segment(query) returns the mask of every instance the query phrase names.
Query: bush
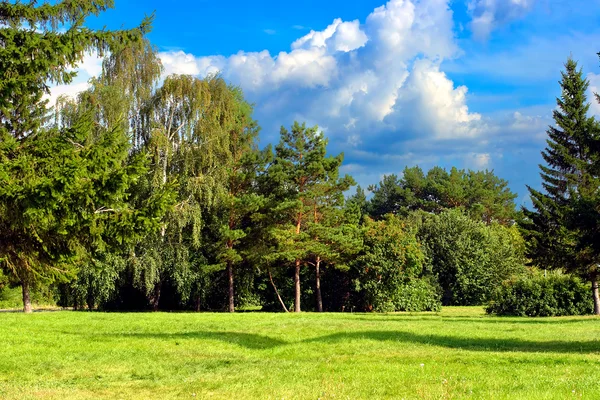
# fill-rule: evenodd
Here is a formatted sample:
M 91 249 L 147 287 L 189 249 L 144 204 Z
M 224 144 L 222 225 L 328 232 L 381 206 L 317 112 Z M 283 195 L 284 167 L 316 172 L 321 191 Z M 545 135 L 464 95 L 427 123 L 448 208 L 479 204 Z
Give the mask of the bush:
M 438 285 L 426 279 L 419 279 L 410 281 L 399 287 L 393 302 L 394 304 L 395 311 L 411 311 L 415 312 L 424 311 L 433 311 L 437 312 L 441 310 L 441 296 L 440 289 Z
M 356 289 L 366 309 L 381 312 L 406 311 L 438 311 L 441 306 L 441 300 L 439 288 L 427 277 L 423 276 L 424 255 L 416 238 L 416 232 L 403 220 L 396 216 L 388 215 L 383 221 L 366 220 L 363 234 L 364 248 L 355 261 L 353 270 L 356 275 L 355 283 Z
M 538 272 L 506 282 L 500 286 L 494 294 L 490 303 L 486 310 L 488 314 L 522 316 L 558 316 L 591 314 L 593 310 L 593 302 L 589 292 L 589 288 L 577 277 L 555 273 L 551 273 L 545 276 Z

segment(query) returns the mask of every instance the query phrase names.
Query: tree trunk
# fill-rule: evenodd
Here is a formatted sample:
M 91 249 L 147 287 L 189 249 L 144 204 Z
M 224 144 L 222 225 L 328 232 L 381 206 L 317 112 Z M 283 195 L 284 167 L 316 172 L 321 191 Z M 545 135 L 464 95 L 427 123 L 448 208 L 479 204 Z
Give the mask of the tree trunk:
M 158 311 L 159 307 L 159 303 L 161 294 L 161 290 L 162 282 L 160 281 L 155 285 L 154 292 L 154 293 L 151 299 L 152 308 L 154 312 Z
M 272 278 L 272 275 L 269 268 L 268 272 L 269 274 L 270 281 L 274 289 L 279 301 L 286 313 L 289 312 L 289 311 L 282 299 L 276 287 Z
M 23 309 L 24 313 L 32 313 L 32 308 L 30 294 L 30 287 L 29 283 L 25 278 L 22 282 L 22 291 L 23 305 Z
M 599 278 L 595 277 L 592 280 L 592 291 L 594 303 L 594 314 L 598 316 L 600 316 L 600 303 L 599 288 L 598 279 Z
M 300 281 L 300 276 L 301 262 L 300 260 L 296 260 L 294 279 L 295 285 L 295 293 L 294 308 L 294 312 L 298 313 L 301 312 L 300 299 L 301 294 Z
M 233 266 L 231 261 L 228 261 L 227 265 L 228 285 L 228 310 L 231 314 L 235 311 L 234 300 L 234 287 L 233 270 Z
M 321 258 L 317 256 L 316 263 L 316 289 L 317 311 L 319 312 L 323 312 L 323 308 L 321 291 L 320 274 L 320 266 Z
M 197 295 L 195 301 L 195 311 L 198 312 L 200 311 L 201 307 L 201 300 L 200 295 Z
M 88 311 L 93 311 L 95 306 L 95 302 L 94 297 L 91 293 L 88 293 L 87 300 L 86 304 L 87 302 Z

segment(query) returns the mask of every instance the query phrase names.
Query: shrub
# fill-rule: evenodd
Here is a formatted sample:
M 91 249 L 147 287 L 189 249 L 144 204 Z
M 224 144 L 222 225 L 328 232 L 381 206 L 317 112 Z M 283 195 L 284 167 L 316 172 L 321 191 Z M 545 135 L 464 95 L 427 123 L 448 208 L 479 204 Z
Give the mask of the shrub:
M 366 220 L 364 235 L 364 247 L 354 263 L 354 268 L 357 278 L 355 282 L 358 291 L 363 299 L 366 309 L 381 312 L 406 311 L 438 311 L 441 306 L 438 288 L 423 276 L 424 255 L 416 238 L 415 229 L 407 226 L 406 222 L 396 216 L 388 215 L 383 221 Z
M 410 281 L 400 286 L 397 291 L 396 296 L 393 300 L 395 311 L 411 311 L 415 312 L 424 311 L 434 311 L 436 312 L 441 310 L 441 295 L 439 286 L 435 283 L 427 279 L 420 279 Z
M 538 272 L 505 282 L 495 292 L 489 305 L 486 310 L 488 314 L 523 316 L 558 316 L 591 314 L 593 310 L 593 303 L 587 286 L 577 277 L 556 273 L 551 273 L 545 276 Z

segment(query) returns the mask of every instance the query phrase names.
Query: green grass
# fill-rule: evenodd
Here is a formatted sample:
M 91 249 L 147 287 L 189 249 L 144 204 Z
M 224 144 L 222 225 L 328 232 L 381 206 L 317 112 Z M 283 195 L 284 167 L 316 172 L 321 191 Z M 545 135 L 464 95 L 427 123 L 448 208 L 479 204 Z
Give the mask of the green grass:
M 600 319 L 591 317 L 569 317 L 536 319 L 487 317 L 480 308 L 446 308 L 440 314 L 286 314 L 240 313 L 236 314 L 51 312 L 26 315 L 19 313 L 0 313 L 0 399 L 50 398 L 89 399 L 162 399 L 177 398 L 244 399 L 249 398 L 272 399 L 381 399 L 421 398 L 425 399 L 474 398 L 537 399 L 600 398 Z

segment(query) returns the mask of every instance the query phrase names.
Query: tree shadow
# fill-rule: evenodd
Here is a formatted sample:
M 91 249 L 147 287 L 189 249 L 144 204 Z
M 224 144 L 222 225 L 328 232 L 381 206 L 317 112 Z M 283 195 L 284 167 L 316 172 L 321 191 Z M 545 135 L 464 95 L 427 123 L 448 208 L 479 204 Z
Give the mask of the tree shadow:
M 455 317 L 432 314 L 431 316 L 409 315 L 400 315 L 394 314 L 390 315 L 382 314 L 378 318 L 364 317 L 355 317 L 350 319 L 360 321 L 378 322 L 382 320 L 386 322 L 398 322 L 421 321 L 481 323 L 484 324 L 529 324 L 540 325 L 583 323 L 588 323 L 592 321 L 596 321 L 600 322 L 600 319 L 593 316 L 569 317 L 529 317 L 507 316 L 485 316 L 463 317 Z
M 401 342 L 444 347 L 452 349 L 458 349 L 474 351 L 505 352 L 527 352 L 536 353 L 540 352 L 557 353 L 600 353 L 600 341 L 534 341 L 515 339 L 483 338 L 473 338 L 439 335 L 423 335 L 410 332 L 396 331 L 359 331 L 357 332 L 341 332 L 311 339 L 303 342 L 333 343 L 364 339 L 383 341 Z
M 556 317 L 529 317 L 507 316 L 484 316 L 482 317 L 472 317 L 468 318 L 462 317 L 442 317 L 443 321 L 456 322 L 481 323 L 496 324 L 500 323 L 523 324 L 539 324 L 544 325 L 580 323 L 587 323 L 591 321 L 596 321 L 600 322 L 600 320 L 592 316 L 584 316 L 572 318 Z
M 179 340 L 196 340 L 201 339 L 216 340 L 231 344 L 234 344 L 248 349 L 259 350 L 269 349 L 288 344 L 288 342 L 267 336 L 249 333 L 237 332 L 200 331 L 199 331 L 194 332 L 172 333 L 133 333 L 113 334 L 107 335 L 113 337 L 125 338 L 146 339 L 171 340 L 177 342 Z
M 216 340 L 254 350 L 260 350 L 271 349 L 288 345 L 319 343 L 331 344 L 364 340 L 374 340 L 384 342 L 398 342 L 437 346 L 453 349 L 488 352 L 564 353 L 584 354 L 591 353 L 600 353 L 600 340 L 586 341 L 535 341 L 510 338 L 476 338 L 429 334 L 418 334 L 413 332 L 399 331 L 365 331 L 339 332 L 327 335 L 298 341 L 290 342 L 263 335 L 239 332 L 199 331 L 194 332 L 174 333 L 133 333 L 113 334 L 107 335 L 114 338 L 154 339 L 175 341 L 176 345 L 178 340 L 196 340 L 201 339 Z

